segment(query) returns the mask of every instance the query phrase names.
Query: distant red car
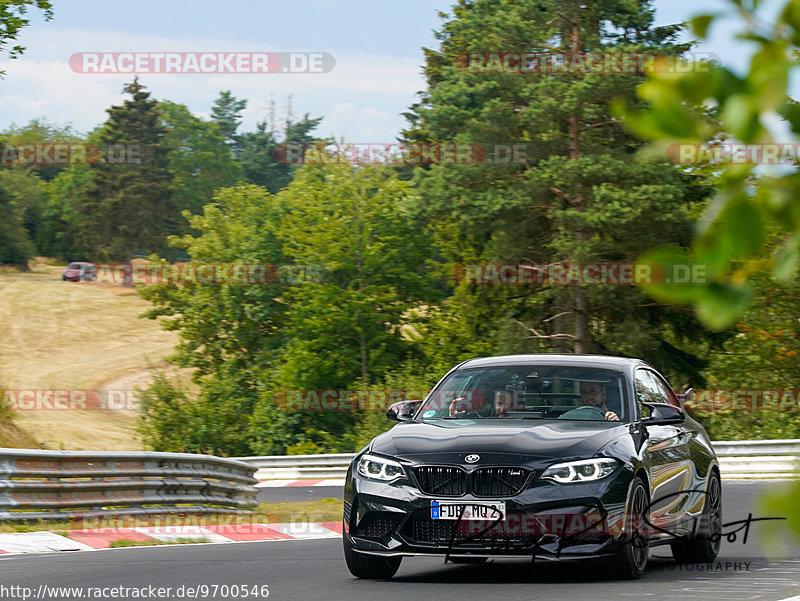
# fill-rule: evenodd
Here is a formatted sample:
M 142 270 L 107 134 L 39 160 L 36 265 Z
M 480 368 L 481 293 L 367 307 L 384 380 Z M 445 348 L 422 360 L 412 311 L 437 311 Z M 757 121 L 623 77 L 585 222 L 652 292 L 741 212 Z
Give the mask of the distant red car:
M 87 262 L 72 262 L 66 267 L 62 273 L 62 280 L 67 281 L 79 282 L 80 281 L 95 281 L 96 269 L 94 264 Z

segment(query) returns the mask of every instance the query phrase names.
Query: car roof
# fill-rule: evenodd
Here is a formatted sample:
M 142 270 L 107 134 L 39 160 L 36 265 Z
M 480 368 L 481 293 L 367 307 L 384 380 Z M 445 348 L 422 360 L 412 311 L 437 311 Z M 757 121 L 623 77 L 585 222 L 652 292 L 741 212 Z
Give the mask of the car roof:
M 597 367 L 615 368 L 627 371 L 637 365 L 647 365 L 644 361 L 634 358 L 601 355 L 567 354 L 519 354 L 501 356 L 476 358 L 464 362 L 456 369 L 513 365 L 543 365 Z

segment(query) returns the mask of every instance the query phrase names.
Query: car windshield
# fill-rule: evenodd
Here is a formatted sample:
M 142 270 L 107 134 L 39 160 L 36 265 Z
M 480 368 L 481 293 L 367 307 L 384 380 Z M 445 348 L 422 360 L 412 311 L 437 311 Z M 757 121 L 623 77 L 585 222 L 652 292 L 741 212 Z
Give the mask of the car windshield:
M 621 421 L 628 421 L 628 415 L 623 374 L 615 370 L 582 367 L 513 365 L 463 369 L 452 373 L 429 395 L 416 416 L 421 420 L 454 419 L 484 420 L 499 419 L 554 419 L 588 421 L 605 420 L 608 412 L 613 412 Z

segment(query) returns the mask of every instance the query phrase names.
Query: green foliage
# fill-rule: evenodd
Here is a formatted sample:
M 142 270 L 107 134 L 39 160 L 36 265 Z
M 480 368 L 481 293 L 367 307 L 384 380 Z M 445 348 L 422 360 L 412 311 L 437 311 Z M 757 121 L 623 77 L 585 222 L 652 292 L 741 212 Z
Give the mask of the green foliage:
M 0 185 L 10 198 L 18 215 L 22 220 L 23 234 L 32 242 L 34 247 L 39 247 L 39 241 L 47 238 L 45 215 L 48 196 L 48 184 L 37 177 L 34 172 L 24 168 L 12 167 L 5 167 L 0 172 Z M 6 227 L 12 227 L 9 223 Z
M 20 239 L 28 238 L 35 248 L 34 252 L 49 256 L 58 256 L 57 243 L 55 239 L 63 235 L 62 223 L 57 217 L 51 202 L 52 181 L 71 167 L 65 164 L 39 165 L 5 165 L 0 172 L 0 186 L 4 187 L 21 217 L 24 231 L 13 235 Z M 16 149 L 21 145 L 32 144 L 42 145 L 63 144 L 77 144 L 85 142 L 69 125 L 55 125 L 44 119 L 33 119 L 24 126 L 10 125 L 0 136 L 0 148 L 6 144 Z M 11 228 L 10 222 L 5 228 Z
M 35 248 L 28 236 L 24 223 L 23 211 L 14 201 L 10 194 L 0 187 L 0 264 L 6 264 L 15 266 L 22 270 L 28 271 L 28 262 L 33 256 Z
M 7 49 L 8 44 L 16 41 L 21 30 L 31 22 L 26 18 L 29 8 L 34 7 L 39 9 L 43 12 L 45 19 L 49 20 L 53 14 L 51 0 L 3 0 L 0 4 L 0 51 L 7 51 L 10 58 L 17 58 L 26 50 L 23 46 L 16 44 Z M 0 77 L 5 73 L 0 70 Z
M 214 454 L 220 456 L 240 456 L 250 454 L 250 449 L 247 443 L 246 411 L 252 404 L 248 398 L 239 395 L 226 385 L 230 380 L 221 379 L 204 385 L 202 395 L 191 399 L 187 393 L 162 374 L 155 374 L 152 383 L 144 390 L 137 392 L 141 406 L 138 429 L 143 441 L 148 447 L 158 451 Z
M 212 110 L 214 121 L 205 121 L 191 114 L 185 106 L 166 101 L 156 103 L 136 80 L 124 89 L 133 97 L 122 105 L 109 108 L 109 121 L 84 138 L 69 125 L 55 125 L 44 119 L 35 119 L 23 126 L 11 125 L 0 136 L 1 143 L 16 146 L 23 144 L 85 144 L 87 163 L 10 166 L 3 170 L 3 183 L 22 216 L 25 231 L 13 234 L 18 240 L 31 239 L 39 254 L 70 260 L 128 260 L 133 254 L 157 252 L 173 260 L 186 258 L 165 244 L 168 235 L 183 235 L 190 230 L 182 212 L 195 214 L 212 201 L 214 192 L 246 178 L 275 192 L 289 184 L 293 176 L 293 167 L 276 161 L 278 141 L 262 122 L 256 132 L 236 133 L 246 102 L 222 91 Z M 307 117 L 285 124 L 283 143 L 307 143 L 315 139 L 309 134 L 321 121 Z
M 470 72 L 462 62 L 466 52 L 629 52 L 676 55 L 684 49 L 675 42 L 678 27 L 654 28 L 647 3 L 555 2 L 535 0 L 507 3 L 480 1 L 458 4 L 438 34 L 440 49 L 426 51 L 427 91 L 407 115 L 411 125 L 404 135 L 408 141 L 473 143 L 491 149 L 496 145 L 525 144 L 525 161 L 452 166 L 436 165 L 416 171 L 421 200 L 416 213 L 433 223 L 438 252 L 451 271 L 460 264 L 512 263 L 521 264 L 632 262 L 655 242 L 687 244 L 692 215 L 710 193 L 702 173 L 686 173 L 662 161 L 635 158 L 641 144 L 610 114 L 609 103 L 620 96 L 633 102 L 643 75 L 635 73 L 541 73 L 529 74 Z M 650 303 L 639 290 L 623 286 L 476 286 L 454 281 L 455 294 L 438 314 L 437 342 L 442 362 L 472 353 L 491 354 L 510 352 L 597 352 L 647 357 L 667 373 L 699 380 L 706 364 L 702 357 L 718 341 L 702 332 L 688 311 Z
M 261 353 L 273 351 L 281 345 L 284 336 L 280 330 L 286 305 L 278 299 L 282 289 L 276 280 L 264 285 L 241 286 L 233 285 L 215 286 L 167 284 L 143 288 L 142 296 L 154 303 L 154 308 L 144 315 L 149 318 L 164 317 L 165 328 L 181 332 L 181 342 L 173 359 L 179 366 L 196 368 L 198 378 L 212 377 L 226 371 L 226 365 L 244 370 L 259 370 Z M 171 239 L 174 246 L 184 250 L 196 261 L 202 263 L 239 263 L 249 265 L 280 265 L 283 261 L 282 245 L 277 235 L 285 209 L 278 198 L 255 186 L 241 185 L 219 191 L 214 198 L 214 203 L 207 205 L 202 214 L 190 217 L 190 226 L 200 234 Z
M 413 355 L 414 347 L 401 326 L 414 321 L 410 310 L 433 297 L 430 274 L 424 268 L 428 253 L 425 233 L 408 218 L 408 206 L 415 201 L 412 185 L 375 168 L 359 169 L 338 165 L 327 167 L 310 166 L 299 170 L 296 178 L 280 196 L 285 197 L 288 209 L 279 234 L 286 254 L 297 264 L 313 269 L 320 277 L 290 285 L 282 296 L 288 307 L 286 326 L 287 342 L 273 377 L 281 390 L 338 390 L 363 389 Z M 352 446 L 345 437 L 360 418 L 357 410 L 327 412 L 302 412 L 293 418 L 302 434 L 301 442 L 310 441 L 319 448 L 346 450 Z
M 789 483 L 785 483 L 776 490 L 774 490 L 762 497 L 761 502 L 761 506 L 765 515 L 772 515 L 786 518 L 789 529 L 797 535 L 800 531 L 800 514 L 797 510 L 800 505 L 800 481 L 796 481 Z M 776 539 L 774 526 L 771 530 L 772 534 L 772 540 Z M 800 476 L 800 465 L 796 471 Z M 770 538 L 766 540 L 770 543 Z
M 784 412 L 767 410 L 765 411 L 732 411 L 712 413 L 708 412 L 691 412 L 692 417 L 702 423 L 712 440 L 751 440 L 774 439 L 795 439 L 800 438 L 800 412 L 793 410 Z
M 416 303 L 431 297 L 430 279 L 424 268 L 428 252 L 425 233 L 407 217 L 408 206 L 416 200 L 411 184 L 389 176 L 379 169 L 354 169 L 346 164 L 324 168 L 314 167 L 301 169 L 285 194 L 289 208 L 280 231 L 286 253 L 298 264 L 315 268 L 322 274 L 318 281 L 301 282 L 287 289 L 286 300 L 292 307 L 289 334 L 292 340 L 285 352 L 290 358 L 280 370 L 286 379 L 305 388 L 346 386 L 358 378 L 368 381 L 397 363 L 407 353 L 408 345 L 399 326 L 405 312 Z
M 261 390 L 260 374 L 275 362 L 275 356 L 283 341 L 284 306 L 279 299 L 281 289 L 277 281 L 265 285 L 156 285 L 142 289 L 142 296 L 153 303 L 153 309 L 144 315 L 151 318 L 162 317 L 165 329 L 179 331 L 181 340 L 172 359 L 178 366 L 195 368 L 194 380 L 200 391 L 189 401 L 198 408 L 190 421 L 191 435 L 181 430 L 180 444 L 198 443 L 225 455 L 249 455 L 250 417 Z M 236 263 L 267 266 L 280 264 L 283 260 L 281 245 L 276 235 L 284 209 L 276 198 L 259 187 L 244 185 L 218 191 L 214 203 L 205 207 L 202 215 L 193 216 L 190 221 L 192 229 L 200 233 L 173 240 L 173 244 L 187 251 L 195 261 L 205 263 Z M 157 417 L 144 416 L 142 427 L 144 431 L 157 431 L 161 428 Z M 271 426 L 281 431 L 280 419 L 276 419 Z M 167 395 L 162 397 L 165 404 L 170 402 Z
M 220 91 L 218 98 L 215 101 L 211 111 L 212 120 L 217 124 L 222 135 L 235 154 L 240 150 L 240 146 L 237 131 L 241 121 L 241 112 L 247 107 L 247 101 L 243 99 L 238 99 L 231 94 L 230 90 Z
M 136 78 L 134 82 L 125 86 L 124 91 L 132 97 L 121 105 L 108 108 L 109 119 L 97 137 L 104 159 L 92 164 L 93 187 L 85 199 L 81 211 L 87 218 L 86 238 L 88 246 L 94 250 L 95 257 L 107 260 L 129 260 L 135 252 L 154 252 L 164 248 L 167 234 L 177 231 L 179 218 L 172 196 L 171 182 L 165 140 L 166 130 L 161 123 L 157 100 L 153 100 Z M 110 159 L 106 149 L 125 147 L 125 162 L 116 162 Z M 130 151 L 135 153 L 134 161 L 128 162 L 131 157 Z
M 310 119 L 307 113 L 299 122 L 288 121 L 284 131 L 283 140 L 279 142 L 274 132 L 268 130 L 266 121 L 258 122 L 256 132 L 247 132 L 239 136 L 237 142 L 240 149 L 237 153 L 237 158 L 241 164 L 248 182 L 264 187 L 271 192 L 275 193 L 287 186 L 293 177 L 293 167 L 278 160 L 280 156 L 280 144 L 307 144 L 317 140 L 309 134 L 319 125 L 321 118 Z
M 756 292 L 754 303 L 739 317 L 735 334 L 725 342 L 720 352 L 713 355 L 708 370 L 710 387 L 720 390 L 794 391 L 800 378 L 800 324 L 797 313 L 797 299 L 800 294 L 800 277 L 784 283 L 766 272 L 759 272 L 751 280 Z M 795 407 L 788 411 L 771 410 L 757 411 L 723 411 L 699 413 L 695 416 L 705 425 L 714 440 L 800 438 L 800 414 Z M 781 242 L 778 238 L 766 247 L 768 252 Z
M 800 111 L 796 102 L 788 98 L 788 81 L 797 66 L 796 56 L 800 42 L 800 23 L 795 0 L 786 2 L 775 23 L 768 25 L 753 16 L 757 4 L 731 0 L 731 7 L 742 27 L 737 37 L 752 42 L 755 49 L 747 72 L 740 77 L 723 65 L 699 63 L 690 72 L 653 74 L 639 89 L 639 97 L 649 105 L 645 109 L 632 110 L 619 103 L 617 113 L 626 117 L 629 127 L 641 136 L 654 140 L 651 151 L 664 153 L 671 144 L 706 144 L 720 143 L 768 144 L 777 141 L 768 124 L 778 114 L 793 133 L 800 132 Z M 779 250 L 769 257 L 767 263 L 779 278 L 789 279 L 800 264 L 800 204 L 797 200 L 800 182 L 794 170 L 768 173 L 754 171 L 755 162 L 727 161 L 719 165 L 719 183 L 715 198 L 699 223 L 690 249 L 654 251 L 649 257 L 657 261 L 660 257 L 706 265 L 708 279 L 695 286 L 669 292 L 657 287 L 647 291 L 656 298 L 694 305 L 700 318 L 708 327 L 719 330 L 731 326 L 754 299 L 750 278 L 763 268 L 759 256 L 770 226 L 789 233 Z M 721 16 L 708 14 L 696 17 L 691 22 L 694 35 L 705 38 L 708 28 Z M 698 109 L 703 105 L 715 105 L 714 115 Z
M 729 371 L 722 378 L 741 382 L 745 376 L 748 387 L 759 388 L 758 383 L 767 381 L 767 389 L 779 388 L 770 374 L 796 382 L 794 369 L 785 367 L 798 361 L 785 355 L 797 350 L 796 280 L 792 280 L 800 264 L 800 180 L 795 169 L 768 172 L 756 171 L 754 162 L 729 161 L 720 165 L 719 185 L 715 197 L 699 223 L 690 248 L 679 254 L 669 250 L 671 260 L 705 264 L 710 277 L 700 285 L 683 290 L 670 301 L 694 305 L 701 320 L 714 330 L 731 326 L 744 315 L 737 335 L 731 342 L 731 354 L 721 367 Z M 653 151 L 662 152 L 672 144 L 705 144 L 722 141 L 755 144 L 779 143 L 769 125 L 778 114 L 794 135 L 800 132 L 800 109 L 788 94 L 789 80 L 797 71 L 797 54 L 800 49 L 800 11 L 797 0 L 787 0 L 772 24 L 754 16 L 758 1 L 731 0 L 730 7 L 742 26 L 736 37 L 750 42 L 754 49 L 748 70 L 741 77 L 723 65 L 704 65 L 690 73 L 653 75 L 639 90 L 639 97 L 650 104 L 646 109 L 637 111 L 619 106 L 618 113 L 626 116 L 630 127 L 643 137 L 654 140 Z M 797 435 L 797 419 L 792 413 L 780 415 L 714 416 L 709 425 L 720 434 Z M 788 312 L 782 300 L 785 290 L 765 292 L 762 249 L 772 228 L 786 233 L 780 249 L 769 256 L 766 263 L 778 279 L 791 282 Z M 781 515 L 795 516 L 800 496 L 800 484 L 795 483 L 782 497 L 775 496 L 768 502 L 770 509 Z M 706 14 L 692 19 L 693 34 L 703 39 L 721 15 Z M 695 108 L 703 104 L 716 106 L 720 124 Z M 747 311 L 754 299 L 763 311 L 755 315 Z M 790 525 L 800 536 L 800 523 L 792 517 Z M 658 298 L 663 292 L 655 288 L 649 292 Z
M 79 144 L 86 141 L 79 135 L 70 124 L 60 125 L 51 123 L 45 118 L 31 119 L 25 126 L 18 126 L 13 123 L 0 134 L 0 142 L 16 147 L 23 144 Z M 33 165 L 17 168 L 31 172 L 46 181 L 50 181 L 68 167 L 63 164 L 53 164 Z
M 196 368 L 195 382 L 201 391 L 192 400 L 198 413 L 192 415 L 194 435 L 181 440 L 203 440 L 207 446 L 232 454 L 319 450 L 348 450 L 354 442 L 346 437 L 360 419 L 358 411 L 293 411 L 277 402 L 287 390 L 344 389 L 367 385 L 414 354 L 413 345 L 401 326 L 414 321 L 412 310 L 434 294 L 424 267 L 426 237 L 408 219 L 407 208 L 413 197 L 411 185 L 377 169 L 357 170 L 344 166 L 301 168 L 296 179 L 277 196 L 251 185 L 221 190 L 202 215 L 191 218 L 191 228 L 201 233 L 172 241 L 199 262 L 303 266 L 316 276 L 295 281 L 277 278 L 262 286 L 150 286 L 141 292 L 155 306 L 145 316 L 162 319 L 166 328 L 180 332 L 181 342 L 172 360 L 179 366 Z M 143 430 L 160 430 L 155 414 L 144 417 Z M 155 396 L 168 405 L 169 391 L 153 390 Z M 147 440 L 161 444 L 156 433 Z
M 385 413 L 391 403 L 403 400 L 422 400 L 435 385 L 445 372 L 441 371 L 431 375 L 425 375 L 430 371 L 424 363 L 411 360 L 389 373 L 379 382 L 365 388 L 374 393 L 373 399 L 380 399 L 384 394 L 387 398 L 386 402 L 367 411 L 363 411 L 357 418 L 352 433 L 346 436 L 347 447 L 354 450 L 359 450 L 366 446 L 374 437 L 392 428 L 396 423 L 386 419 Z
M 166 130 L 164 141 L 167 151 L 168 170 L 172 177 L 171 186 L 173 191 L 172 202 L 178 211 L 187 210 L 194 214 L 200 212 L 205 205 L 211 202 L 215 191 L 221 188 L 233 185 L 243 178 L 241 166 L 233 159 L 231 151 L 218 123 L 204 121 L 191 114 L 186 106 L 164 101 L 159 104 L 159 112 Z M 170 233 L 178 234 L 178 230 Z
M 167 452 L 187 452 L 193 445 L 193 423 L 194 405 L 189 403 L 185 393 L 161 373 L 154 373 L 152 382 L 147 390 L 136 392 L 141 408 L 139 414 L 140 425 L 139 430 L 145 445 Z
M 48 197 L 43 214 L 43 222 L 40 227 L 42 234 L 36 238 L 40 253 L 46 256 L 60 257 L 65 260 L 90 260 L 94 258 L 93 235 L 91 228 L 91 216 L 84 212 L 88 203 L 89 195 L 93 191 L 92 168 L 88 165 L 71 165 L 57 176 L 48 186 Z
M 752 281 L 758 292 L 754 303 L 742 314 L 736 327 L 737 333 L 725 343 L 721 353 L 715 359 L 712 367 L 714 376 L 713 385 L 726 388 L 789 389 L 795 388 L 800 379 L 800 321 L 798 317 L 797 300 L 800 296 L 800 278 L 795 277 L 790 282 L 782 282 L 763 272 L 754 276 Z

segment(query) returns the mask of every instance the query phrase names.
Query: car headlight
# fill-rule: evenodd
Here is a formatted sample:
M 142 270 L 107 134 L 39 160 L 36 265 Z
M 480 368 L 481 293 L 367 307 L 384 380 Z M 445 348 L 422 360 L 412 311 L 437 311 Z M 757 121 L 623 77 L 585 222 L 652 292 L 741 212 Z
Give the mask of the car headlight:
M 363 477 L 386 482 L 390 482 L 405 476 L 405 471 L 401 464 L 395 461 L 384 458 L 366 454 L 360 458 L 358 465 L 358 473 Z
M 617 460 L 609 458 L 596 458 L 585 460 L 561 463 L 550 466 L 543 472 L 540 478 L 552 480 L 559 483 L 568 483 L 592 481 L 601 479 L 609 475 L 617 468 L 618 464 Z

